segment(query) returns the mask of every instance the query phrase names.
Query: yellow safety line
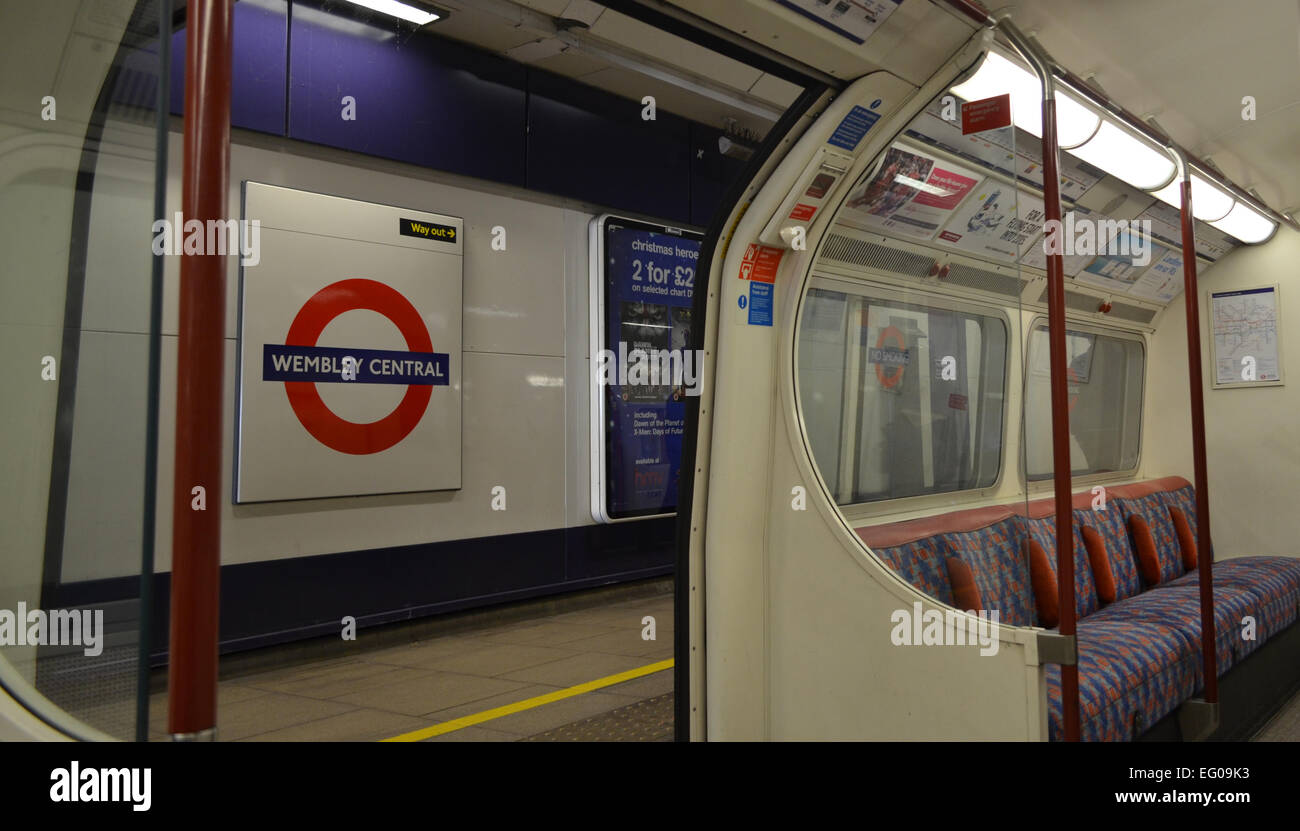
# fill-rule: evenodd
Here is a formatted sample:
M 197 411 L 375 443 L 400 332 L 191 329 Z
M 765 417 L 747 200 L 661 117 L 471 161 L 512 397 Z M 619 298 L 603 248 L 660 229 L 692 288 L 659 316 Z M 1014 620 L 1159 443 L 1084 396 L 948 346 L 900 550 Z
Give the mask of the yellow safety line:
M 674 667 L 673 659 L 662 661 L 513 703 L 381 740 L 387 742 L 416 742 L 526 710 L 662 671 Z

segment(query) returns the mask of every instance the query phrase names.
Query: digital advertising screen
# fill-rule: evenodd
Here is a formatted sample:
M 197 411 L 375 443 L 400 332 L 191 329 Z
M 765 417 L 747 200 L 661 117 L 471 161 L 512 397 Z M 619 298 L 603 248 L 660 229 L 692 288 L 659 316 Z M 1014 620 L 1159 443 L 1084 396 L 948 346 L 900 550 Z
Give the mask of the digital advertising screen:
M 689 349 L 694 285 L 702 237 L 698 233 L 606 215 L 593 221 L 592 422 L 592 517 L 603 522 L 668 514 L 675 511 L 687 396 L 698 394 L 699 358 Z

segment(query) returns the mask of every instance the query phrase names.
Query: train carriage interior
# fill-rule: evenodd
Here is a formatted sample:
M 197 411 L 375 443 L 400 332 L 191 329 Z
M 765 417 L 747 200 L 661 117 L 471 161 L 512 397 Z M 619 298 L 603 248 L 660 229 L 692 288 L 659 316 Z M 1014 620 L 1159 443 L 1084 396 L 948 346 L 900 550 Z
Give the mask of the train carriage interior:
M 927 0 L 0 0 L 0 248 L 10 255 L 0 286 L 8 391 L 0 403 L 0 741 L 894 741 L 1105 742 L 1300 741 L 1300 405 L 1284 323 L 1300 312 L 1300 8 L 1293 0 L 1100 2 Z

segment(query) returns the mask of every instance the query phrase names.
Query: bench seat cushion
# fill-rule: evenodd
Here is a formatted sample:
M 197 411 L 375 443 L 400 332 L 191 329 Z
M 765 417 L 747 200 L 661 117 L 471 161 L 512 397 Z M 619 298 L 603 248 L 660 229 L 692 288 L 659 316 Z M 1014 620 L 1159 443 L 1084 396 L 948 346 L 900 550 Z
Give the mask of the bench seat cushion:
M 1119 619 L 1099 620 L 1095 615 L 1079 622 L 1077 630 L 1080 701 L 1080 739 L 1086 741 L 1129 741 L 1174 710 L 1196 690 L 1199 655 L 1190 640 L 1160 621 Z M 1046 665 L 1049 717 L 1049 740 L 1063 740 L 1063 710 L 1060 683 L 1060 665 Z
M 1300 558 L 1269 556 L 1230 559 L 1214 563 L 1212 582 L 1215 588 L 1232 588 L 1250 593 L 1259 599 L 1260 605 L 1252 612 L 1256 621 L 1256 640 L 1261 643 L 1294 623 L 1300 611 Z M 1171 582 L 1170 586 L 1199 586 L 1199 573 L 1192 571 Z M 1244 625 L 1239 617 L 1234 623 L 1239 629 Z
M 1201 676 L 1200 657 L 1201 629 L 1200 594 L 1198 585 L 1178 585 L 1163 585 L 1108 607 L 1093 617 L 1100 621 L 1123 620 L 1154 622 L 1171 628 L 1193 648 L 1197 656 L 1198 687 Z M 1246 615 L 1265 616 L 1264 603 L 1258 596 L 1242 589 L 1216 585 L 1214 593 L 1217 674 L 1224 673 L 1258 646 L 1260 639 L 1249 641 L 1242 637 L 1241 619 Z
M 970 567 L 985 610 L 998 612 L 1000 625 L 1037 626 L 1037 612 L 1032 589 L 1029 567 L 1022 546 L 1024 532 L 1020 517 L 1008 517 L 983 528 L 945 533 L 938 538 L 949 555 L 960 558 Z
M 1123 512 L 1113 504 L 1100 511 L 1075 509 L 1073 513 L 1076 525 L 1091 527 L 1098 532 L 1106 548 L 1106 553 L 1114 578 L 1117 600 L 1139 594 L 1143 588 L 1138 574 L 1136 558 Z
M 947 555 L 932 539 L 923 539 L 884 548 L 873 549 L 877 556 L 909 583 L 926 594 L 946 604 L 954 605 L 953 594 L 946 563 Z

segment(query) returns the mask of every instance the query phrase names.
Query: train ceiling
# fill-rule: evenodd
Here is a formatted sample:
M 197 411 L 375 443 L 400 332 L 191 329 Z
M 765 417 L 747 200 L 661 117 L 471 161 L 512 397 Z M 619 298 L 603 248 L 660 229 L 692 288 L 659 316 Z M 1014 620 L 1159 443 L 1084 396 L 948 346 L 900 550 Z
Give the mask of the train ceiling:
M 1059 62 L 1084 78 L 1091 74 L 1111 98 L 1141 116 L 1153 115 L 1164 130 L 1191 153 L 1212 161 L 1226 177 L 1248 190 L 1255 187 L 1263 201 L 1279 211 L 1300 208 L 1300 4 L 1293 0 L 1136 0 L 1022 0 L 1011 7 L 1021 29 L 1037 32 L 1038 39 Z M 1243 120 L 1243 97 L 1254 97 L 1256 119 Z
M 1013 3 L 985 0 L 984 7 L 999 13 L 1008 9 L 1021 29 L 1036 37 L 1058 62 L 1083 78 L 1091 75 L 1112 100 L 1138 115 L 1156 117 L 1161 128 L 1190 152 L 1213 163 L 1225 177 L 1247 189 L 1254 188 L 1264 202 L 1278 211 L 1300 211 L 1300 3 L 1292 0 L 1025 0 Z M 928 77 L 972 30 L 964 22 L 954 30 L 957 18 L 930 0 L 904 0 L 861 46 L 783 7 L 777 0 L 672 0 L 674 5 L 750 37 L 839 77 L 854 78 L 883 64 L 912 82 Z M 1254 97 L 1256 119 L 1243 120 L 1244 96 Z
M 1257 191 L 1264 202 L 1281 211 L 1300 209 L 1300 3 L 1290 0 L 1021 0 L 1008 7 L 1022 29 L 1035 35 L 1060 63 L 1085 78 L 1091 75 L 1112 99 L 1139 115 L 1154 116 L 1165 131 L 1195 155 L 1209 159 L 1230 181 Z M 653 94 L 663 109 L 718 127 L 729 121 L 759 136 L 799 92 L 793 84 L 632 19 L 593 0 L 440 0 L 452 14 L 428 27 L 431 32 L 463 41 L 630 98 Z M 884 66 L 915 84 L 927 78 L 970 35 L 970 25 L 930 0 L 904 0 L 860 46 L 770 0 L 670 0 L 672 5 L 837 77 L 851 79 Z M 90 0 L 42 4 L 42 13 L 76 19 L 46 27 L 51 43 L 31 42 L 10 57 L 27 72 L 45 76 L 72 113 L 89 105 L 75 83 L 59 84 L 64 66 L 111 61 L 113 50 L 105 48 L 130 14 L 134 0 Z M 1256 119 L 1242 119 L 1244 96 L 1254 97 Z M 558 17 L 586 24 L 562 33 L 553 25 Z M 678 76 L 670 82 L 646 73 L 669 68 Z M 668 5 L 662 0 L 638 0 L 653 7 Z

